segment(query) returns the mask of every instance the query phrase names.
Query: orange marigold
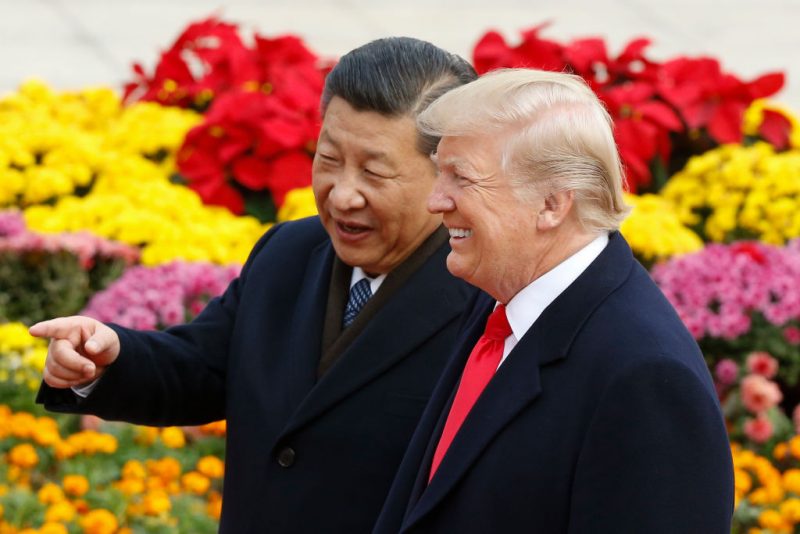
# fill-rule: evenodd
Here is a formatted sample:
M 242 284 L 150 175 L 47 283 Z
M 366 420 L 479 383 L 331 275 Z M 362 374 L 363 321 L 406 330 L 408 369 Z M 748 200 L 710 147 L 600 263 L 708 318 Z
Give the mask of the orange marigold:
M 160 515 L 171 510 L 172 505 L 168 495 L 162 490 L 154 490 L 149 492 L 145 495 L 142 503 L 144 508 L 144 513 L 148 515 L 155 516 Z
M 80 521 L 80 524 L 83 529 L 85 534 L 114 534 L 117 530 L 119 525 L 116 516 L 109 511 L 104 509 L 97 509 L 88 512 Z
M 208 456 L 203 457 L 199 460 L 196 467 L 197 471 L 210 478 L 221 478 L 224 474 L 224 462 L 220 459 L 214 456 Z
M 796 435 L 789 440 L 788 444 L 791 455 L 796 459 L 800 459 L 800 435 Z
M 778 532 L 792 532 L 792 527 L 778 511 L 770 509 L 767 509 L 760 513 L 758 517 L 758 521 L 760 526 L 766 529 Z
M 73 520 L 77 513 L 74 505 L 65 499 L 49 506 L 45 513 L 45 520 L 49 522 L 68 522 Z
M 146 476 L 146 471 L 144 465 L 140 461 L 136 460 L 128 460 L 124 465 L 122 469 L 122 477 L 126 479 L 144 479 Z
M 789 492 L 800 495 L 800 469 L 788 469 L 783 475 L 782 480 L 784 489 Z
M 220 436 L 225 436 L 226 432 L 226 420 L 214 422 L 204 425 L 200 426 L 199 429 L 202 433 L 211 435 Z
M 152 427 L 141 426 L 137 427 L 137 431 L 135 439 L 136 442 L 145 445 L 151 445 L 155 442 L 159 435 L 159 429 Z
M 182 430 L 178 427 L 167 427 L 162 430 L 161 435 L 161 439 L 165 446 L 175 449 L 184 447 L 186 443 L 185 436 Z
M 112 485 L 124 494 L 129 496 L 142 493 L 145 488 L 144 480 L 133 478 L 124 478 Z
M 211 492 L 209 496 L 208 503 L 206 509 L 209 516 L 215 519 L 219 520 L 221 515 L 222 501 L 222 496 L 217 492 Z
M 752 479 L 748 472 L 740 469 L 734 469 L 735 486 L 736 494 L 743 495 L 750 491 L 752 487 Z
M 146 467 L 149 473 L 153 476 L 159 477 L 166 482 L 175 480 L 181 475 L 181 467 L 179 462 L 175 458 L 169 457 L 165 457 L 159 460 L 146 460 Z
M 64 500 L 64 494 L 61 488 L 56 484 L 49 482 L 44 484 L 37 493 L 37 496 L 40 502 L 47 505 L 56 503 Z
M 40 534 L 69 534 L 67 528 L 63 524 L 55 522 L 50 522 L 43 524 L 40 528 L 38 532 Z
M 206 493 L 210 487 L 210 479 L 201 473 L 195 472 L 190 472 L 182 476 L 181 482 L 184 489 L 189 492 L 198 495 L 202 495 Z
M 84 495 L 89 489 L 89 482 L 84 476 L 78 475 L 66 475 L 62 482 L 65 492 L 72 496 L 79 497 Z
M 789 451 L 789 446 L 785 443 L 778 443 L 773 450 L 773 457 L 777 460 L 781 461 L 786 458 Z
M 23 468 L 30 468 L 36 466 L 39 460 L 38 455 L 34 447 L 29 444 L 25 443 L 16 446 L 11 449 L 8 454 L 8 461 L 13 465 Z
M 800 522 L 800 499 L 794 498 L 789 498 L 780 504 L 779 510 L 784 519 L 793 525 Z

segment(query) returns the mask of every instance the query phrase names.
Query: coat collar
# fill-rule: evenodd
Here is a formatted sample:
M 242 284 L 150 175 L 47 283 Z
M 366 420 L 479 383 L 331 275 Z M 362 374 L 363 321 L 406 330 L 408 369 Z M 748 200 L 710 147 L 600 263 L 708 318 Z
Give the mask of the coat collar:
M 477 401 L 454 439 L 435 476 L 428 486 L 427 479 L 433 453 L 441 433 L 463 366 L 473 346 L 481 334 L 494 303 L 491 298 L 485 297 L 478 303 L 480 320 L 466 334 L 455 359 L 456 364 L 449 366 L 446 373 L 449 385 L 437 391 L 439 399 L 430 403 L 443 407 L 430 436 L 413 488 L 404 526 L 411 526 L 434 508 L 455 486 L 492 440 L 513 418 L 538 397 L 541 391 L 540 368 L 567 357 L 571 346 L 586 321 L 603 301 L 627 279 L 634 263 L 630 248 L 619 233 L 615 232 L 610 237 L 608 245 L 596 260 L 563 292 L 546 309 L 512 351 Z
M 463 311 L 465 285 L 454 280 L 446 269 L 445 259 L 450 247 L 444 245 L 439 247 L 391 298 L 375 312 L 361 332 L 344 351 L 338 360 L 313 387 L 304 398 L 281 434 L 289 433 L 306 424 L 410 354 L 419 345 L 437 332 Z M 315 286 L 314 295 L 308 294 L 308 300 L 316 302 L 317 310 L 310 304 L 298 306 L 298 310 L 312 310 L 313 319 L 302 317 L 297 320 L 313 325 L 322 321 L 325 288 Z M 309 328 L 296 333 L 295 339 L 307 350 L 312 349 L 307 343 L 313 343 L 319 353 L 320 327 L 311 332 Z M 314 376 L 316 360 L 309 370 L 307 362 L 297 364 L 304 366 L 301 374 Z M 403 328 L 398 328 L 397 317 L 403 317 Z M 324 277 L 320 285 L 325 285 L 329 277 Z

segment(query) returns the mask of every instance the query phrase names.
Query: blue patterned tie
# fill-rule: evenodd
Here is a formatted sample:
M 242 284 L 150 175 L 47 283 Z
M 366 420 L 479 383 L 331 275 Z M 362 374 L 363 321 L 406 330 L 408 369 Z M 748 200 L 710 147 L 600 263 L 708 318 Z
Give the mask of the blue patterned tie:
M 363 278 L 351 287 L 348 301 L 345 310 L 343 320 L 343 327 L 346 328 L 353 322 L 360 311 L 372 295 L 369 278 Z

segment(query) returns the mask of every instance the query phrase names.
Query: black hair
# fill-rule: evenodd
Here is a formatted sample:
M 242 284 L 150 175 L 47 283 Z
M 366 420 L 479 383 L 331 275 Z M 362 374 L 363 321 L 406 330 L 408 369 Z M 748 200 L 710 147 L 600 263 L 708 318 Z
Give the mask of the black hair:
M 327 76 L 321 102 L 323 115 L 333 96 L 342 98 L 358 111 L 374 111 L 387 116 L 408 116 L 415 117 L 437 98 L 449 90 L 477 79 L 477 75 L 473 67 L 464 59 L 439 48 L 428 42 L 408 37 L 392 37 L 372 41 L 344 55 Z M 439 138 L 420 134 L 417 147 L 422 153 L 429 154 L 435 151 Z

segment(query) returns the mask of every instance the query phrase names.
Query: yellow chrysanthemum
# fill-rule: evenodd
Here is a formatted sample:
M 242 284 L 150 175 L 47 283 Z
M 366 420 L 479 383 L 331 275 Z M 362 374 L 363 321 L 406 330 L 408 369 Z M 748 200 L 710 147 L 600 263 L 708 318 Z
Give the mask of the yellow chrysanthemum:
M 746 111 L 743 117 L 743 132 L 747 135 L 756 135 L 764 119 L 764 113 L 767 109 L 781 114 L 789 121 L 791 128 L 789 139 L 790 146 L 800 149 L 800 118 L 793 111 L 777 102 L 764 99 L 756 99 L 749 107 Z
M 318 214 L 312 188 L 308 187 L 290 190 L 285 197 L 284 203 L 278 211 L 277 216 L 278 221 L 288 221 L 316 215 Z
M 630 214 L 623 222 L 620 229 L 636 255 L 647 262 L 655 262 L 668 259 L 675 256 L 692 252 L 702 249 L 703 243 L 699 236 L 682 224 L 672 204 L 667 200 L 656 195 L 647 194 L 642 196 L 630 195 L 625 195 L 625 202 L 633 208 Z
M 188 131 L 202 120 L 202 116 L 192 111 L 150 103 L 139 103 L 123 108 L 118 94 L 107 88 L 89 88 L 75 92 L 55 92 L 42 82 L 32 81 L 21 85 L 17 92 L 0 99 L 0 175 L 6 174 L 0 184 L 0 206 L 14 204 L 26 206 L 40 203 L 75 193 L 85 194 L 97 180 L 101 180 L 119 165 L 121 159 L 134 157 L 142 161 L 156 160 L 158 168 L 168 175 L 174 171 L 174 155 Z
M 747 237 L 754 237 L 769 243 L 782 244 L 789 239 L 800 236 L 800 149 L 778 153 L 767 143 L 760 142 L 751 146 L 725 145 L 690 159 L 684 169 L 673 176 L 661 192 L 662 196 L 672 202 L 682 223 L 691 227 L 699 227 L 708 239 L 720 242 Z

